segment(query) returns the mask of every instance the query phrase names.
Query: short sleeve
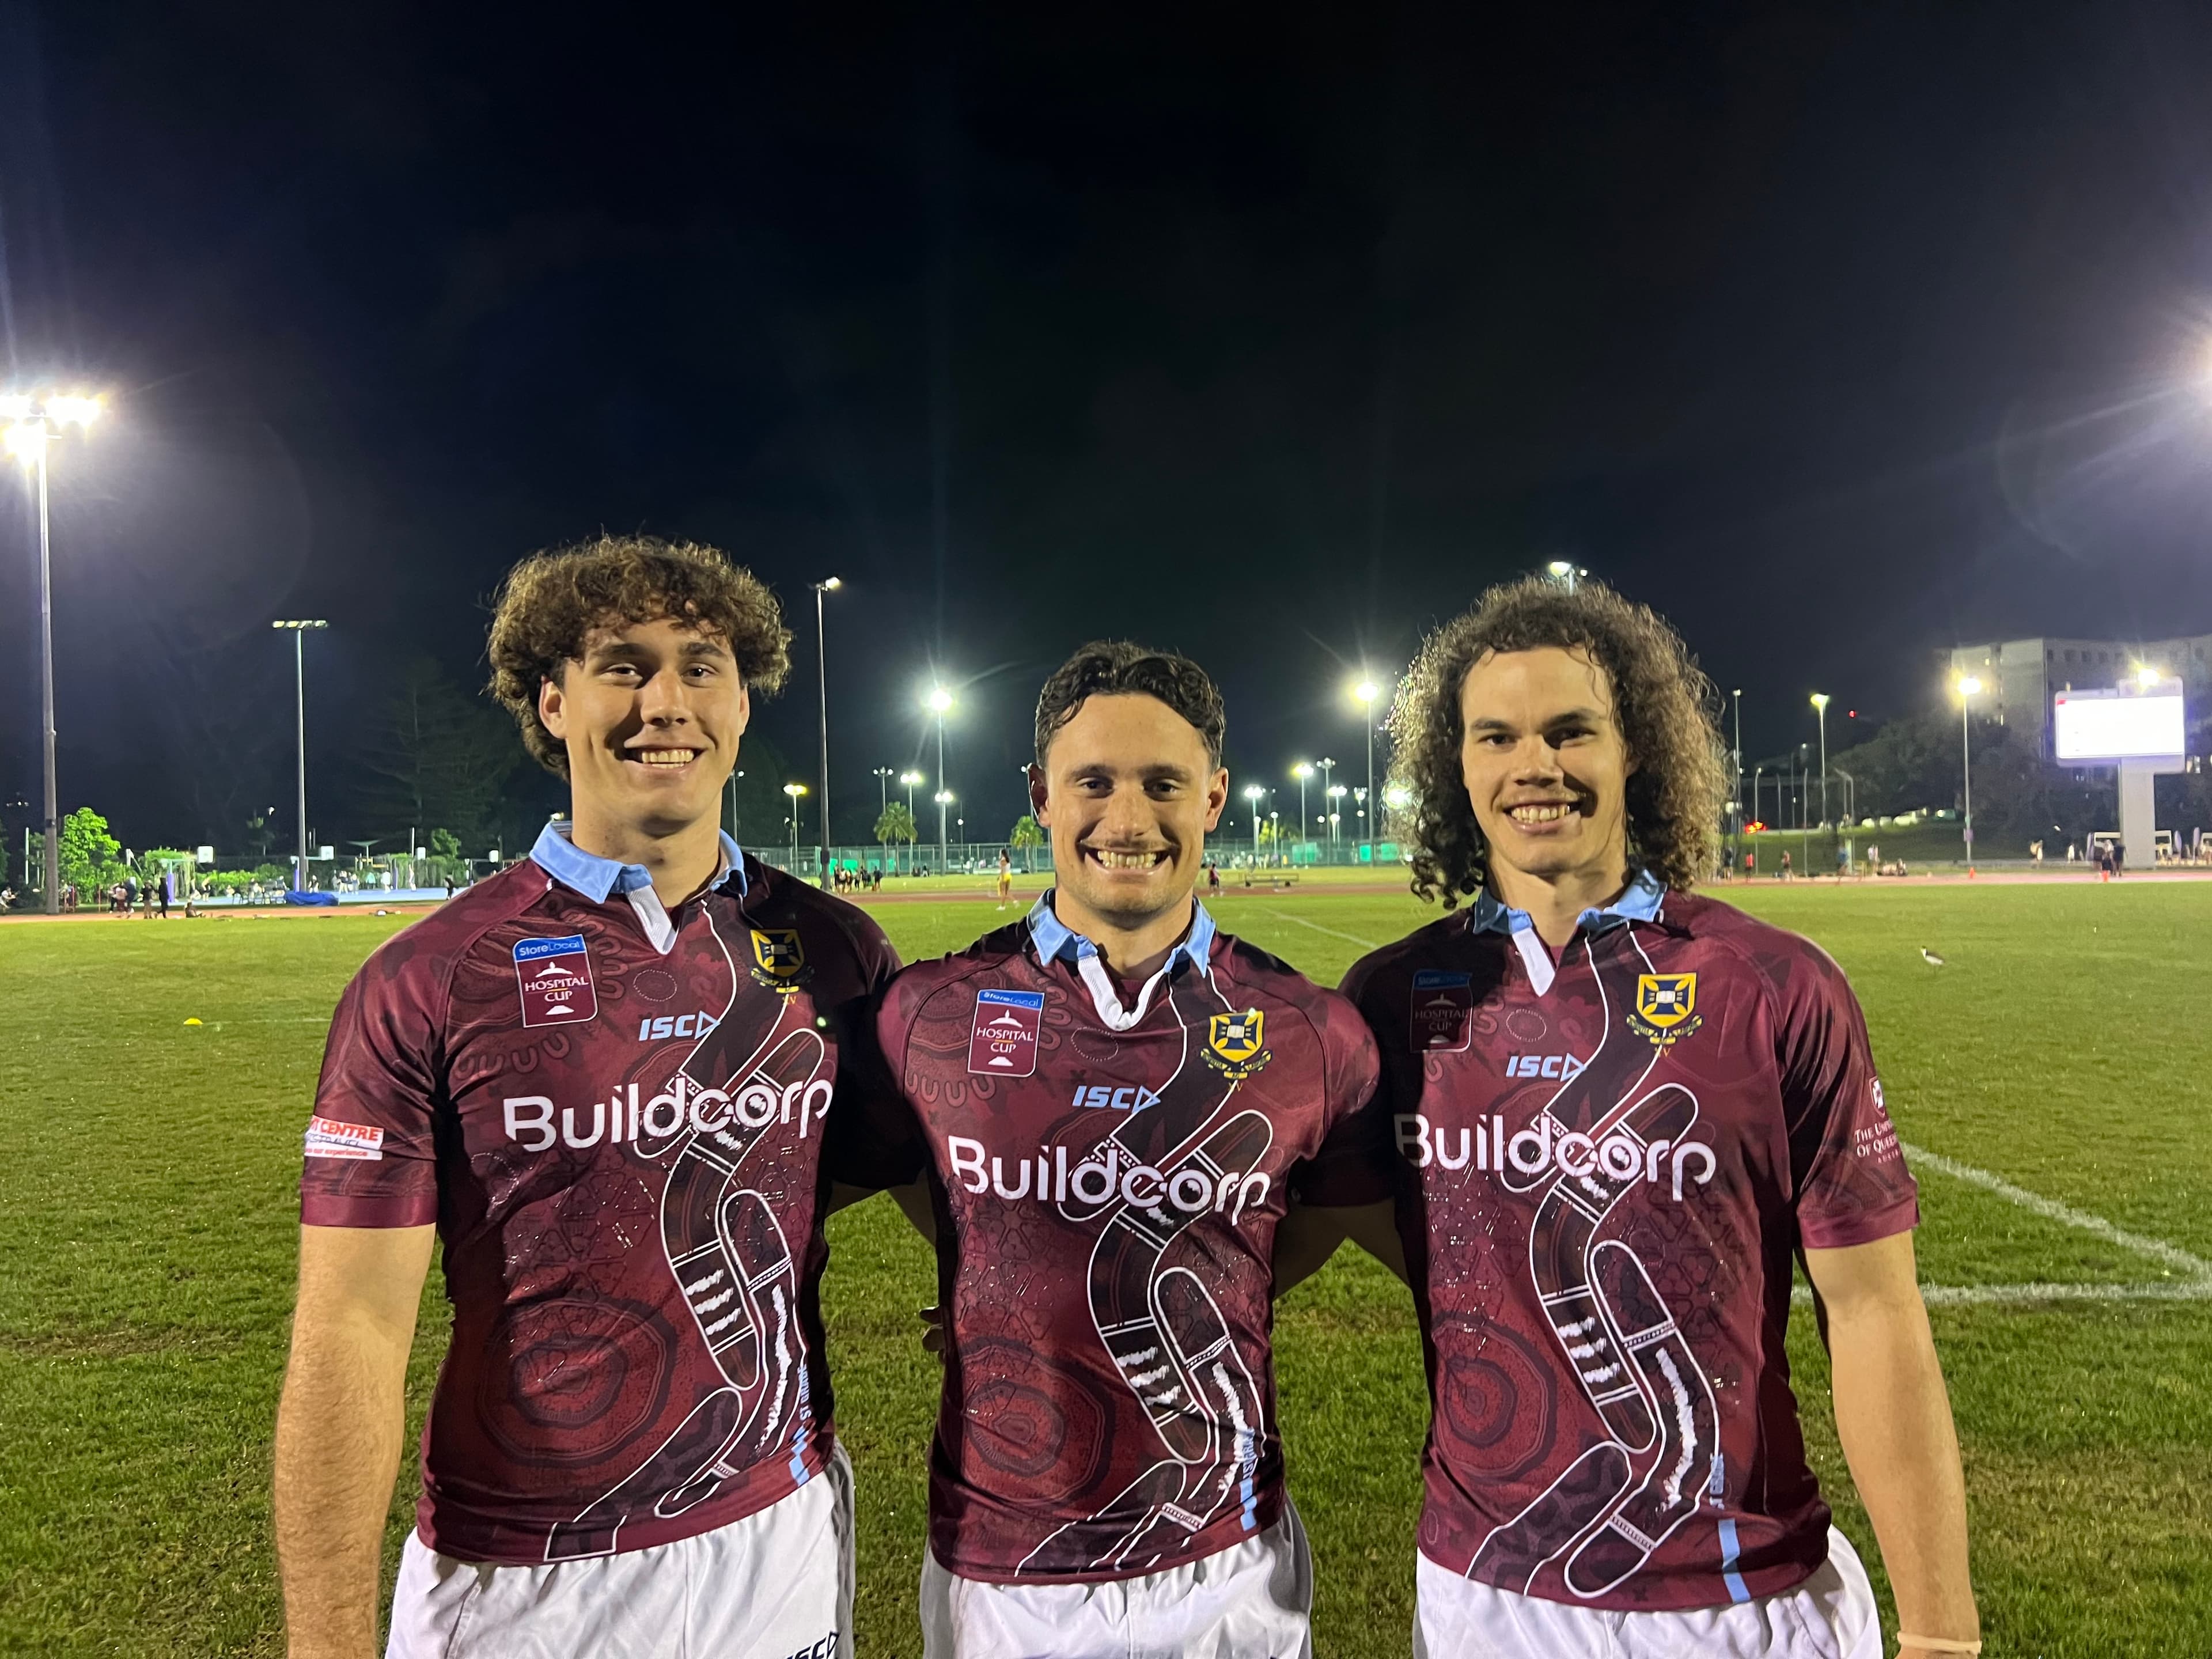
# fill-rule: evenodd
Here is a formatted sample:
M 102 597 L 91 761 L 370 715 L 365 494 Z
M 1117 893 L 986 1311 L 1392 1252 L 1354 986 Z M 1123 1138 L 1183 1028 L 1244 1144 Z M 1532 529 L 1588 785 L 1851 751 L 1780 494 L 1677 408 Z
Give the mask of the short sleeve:
M 1348 1207 L 1386 1201 L 1394 1195 L 1394 1171 L 1386 1139 L 1376 1133 L 1377 1117 L 1374 1109 L 1381 1066 L 1375 1038 L 1352 1004 L 1340 994 L 1325 997 L 1321 1021 L 1328 1126 L 1318 1151 L 1291 1174 L 1291 1188 L 1301 1202 L 1317 1207 Z
M 301 1188 L 302 1224 L 312 1226 L 407 1227 L 434 1223 L 439 1212 L 433 1122 L 440 1097 L 439 1029 L 430 1005 L 439 988 L 423 976 L 424 957 L 382 950 L 365 964 L 341 997 L 329 1035 L 313 1114 L 306 1132 Z
M 1918 1222 L 1917 1195 L 1874 1066 L 1863 1013 L 1839 967 L 1808 944 L 1792 963 L 1780 993 L 1781 1018 L 1777 1040 L 1796 1216 L 1802 1243 L 1808 1249 L 1833 1249 L 1866 1243 L 1913 1228 Z
M 920 1125 L 903 1093 L 902 1073 L 912 1016 L 922 994 L 913 979 L 891 978 L 872 1004 L 871 1017 L 860 1023 L 866 1033 L 854 1058 L 854 1077 L 848 1105 L 842 1102 L 833 1116 L 824 1153 L 834 1181 L 873 1191 L 908 1184 L 921 1174 L 927 1155 Z

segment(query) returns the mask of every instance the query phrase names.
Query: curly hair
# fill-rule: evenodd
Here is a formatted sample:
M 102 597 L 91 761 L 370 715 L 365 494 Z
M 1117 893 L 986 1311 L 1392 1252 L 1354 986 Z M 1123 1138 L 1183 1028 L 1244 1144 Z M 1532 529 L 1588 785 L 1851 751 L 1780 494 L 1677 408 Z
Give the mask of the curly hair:
M 1040 694 L 1034 723 L 1036 763 L 1042 764 L 1054 732 L 1073 718 L 1083 702 L 1094 696 L 1145 695 L 1157 698 L 1195 728 L 1205 744 L 1210 764 L 1218 768 L 1225 732 L 1225 708 L 1218 688 L 1199 665 L 1177 653 L 1158 651 L 1127 641 L 1095 641 L 1079 648 L 1047 681 Z
M 714 547 L 648 536 L 602 537 L 536 554 L 514 567 L 496 597 L 488 646 L 491 694 L 514 715 L 530 754 L 549 770 L 565 778 L 569 775 L 566 747 L 544 727 L 537 707 L 541 684 L 561 682 L 568 664 L 580 659 L 587 636 L 597 629 L 672 618 L 719 636 L 729 646 L 748 690 L 770 694 L 781 687 L 788 668 L 789 630 L 783 626 L 779 601 L 763 582 Z
M 1460 694 L 1468 672 L 1490 653 L 1550 647 L 1583 651 L 1606 675 L 1633 770 L 1626 782 L 1625 801 L 1630 862 L 1676 890 L 1687 890 L 1714 868 L 1729 785 L 1717 724 L 1719 695 L 1671 626 L 1648 607 L 1628 600 L 1601 583 L 1584 580 L 1571 592 L 1545 578 L 1532 577 L 1489 588 L 1473 610 L 1431 633 L 1399 689 L 1389 724 L 1395 744 L 1394 780 L 1412 793 L 1413 892 L 1451 908 L 1486 883 L 1489 849 L 1464 787 L 1461 755 L 1464 735 Z

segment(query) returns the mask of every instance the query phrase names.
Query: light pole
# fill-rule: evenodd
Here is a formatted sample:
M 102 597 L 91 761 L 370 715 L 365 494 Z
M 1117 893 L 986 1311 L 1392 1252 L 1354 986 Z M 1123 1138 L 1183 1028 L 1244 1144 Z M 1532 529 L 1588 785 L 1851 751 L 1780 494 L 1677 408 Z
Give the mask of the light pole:
M 940 684 L 932 686 L 926 698 L 926 705 L 935 716 L 937 729 L 937 803 L 939 807 L 939 857 L 940 872 L 947 857 L 947 836 L 946 808 L 952 799 L 946 784 L 945 771 L 945 726 L 946 715 L 953 705 L 952 694 Z
M 1819 721 L 1821 804 L 1821 820 L 1824 829 L 1830 826 L 1829 802 L 1827 793 L 1827 771 L 1825 739 L 1825 711 L 1831 700 L 1826 694 L 1816 692 L 1811 696 L 1810 701 L 1816 712 Z
M 872 769 L 879 781 L 879 811 L 887 811 L 889 781 L 895 775 L 892 769 L 880 767 Z
M 1367 783 L 1366 799 L 1370 802 L 1374 799 L 1374 735 L 1373 705 L 1381 695 L 1381 688 L 1370 678 L 1363 677 L 1352 689 L 1351 694 L 1362 708 L 1367 748 Z M 1371 842 L 1375 836 L 1371 817 L 1365 825 L 1368 839 Z
M 1741 798 L 1742 769 L 1741 765 L 1741 689 L 1738 687 L 1731 691 L 1734 705 L 1734 745 L 1732 755 L 1734 781 L 1733 793 L 1736 807 L 1736 834 L 1739 841 L 1745 831 Z
M 899 773 L 897 780 L 905 789 L 909 817 L 914 814 L 914 789 L 927 780 L 920 771 L 908 770 Z
M 103 412 L 100 396 L 15 394 L 0 398 L 0 418 L 9 421 L 5 446 L 34 477 L 40 549 L 40 569 L 44 817 L 43 898 L 46 915 L 59 913 L 57 734 L 53 668 L 49 499 L 48 440 L 70 423 L 87 428 Z
M 799 819 L 799 799 L 808 793 L 805 785 L 793 781 L 784 785 L 781 789 L 790 801 L 791 825 L 791 857 L 793 873 L 796 873 Z
M 826 647 L 824 628 L 824 596 L 841 588 L 842 580 L 834 575 L 810 584 L 817 600 L 817 678 L 820 750 L 820 805 L 818 816 L 821 836 L 820 868 L 826 872 L 830 860 L 830 818 L 829 737 L 826 696 Z
M 1261 848 L 1259 803 L 1265 793 L 1261 787 L 1255 784 L 1247 787 L 1243 793 L 1251 810 L 1254 868 L 1257 868 L 1260 863 Z
M 1968 874 L 1971 878 L 1974 874 L 1971 799 L 1971 748 L 1970 704 L 1972 697 L 1984 690 L 1978 677 L 1964 676 L 1956 682 L 1956 689 L 1960 698 L 1961 712 L 1963 793 L 1962 804 L 1962 833 Z
M 295 875 L 295 890 L 307 890 L 309 842 L 307 812 L 307 791 L 304 730 L 304 685 L 303 638 L 305 630 L 327 629 L 325 620 L 279 620 L 272 622 L 272 629 L 293 631 L 295 643 L 295 715 L 298 757 L 297 777 L 297 799 L 299 853 Z
M 1751 817 L 1753 821 L 1759 821 L 1760 817 L 1759 798 L 1763 766 L 1755 764 L 1753 770 L 1753 797 Z
M 1580 578 L 1588 574 L 1587 569 L 1577 566 L 1568 560 L 1555 560 L 1549 562 L 1547 568 L 1548 574 L 1563 586 L 1570 594 L 1575 592 Z
M 1302 761 L 1294 764 L 1291 770 L 1299 785 L 1300 797 L 1297 842 L 1302 843 L 1309 832 L 1309 820 L 1307 815 L 1307 784 L 1315 769 L 1311 764 Z
M 1339 816 L 1338 805 L 1347 791 L 1345 786 L 1330 785 L 1323 791 L 1329 804 L 1328 822 L 1332 854 L 1337 845 Z

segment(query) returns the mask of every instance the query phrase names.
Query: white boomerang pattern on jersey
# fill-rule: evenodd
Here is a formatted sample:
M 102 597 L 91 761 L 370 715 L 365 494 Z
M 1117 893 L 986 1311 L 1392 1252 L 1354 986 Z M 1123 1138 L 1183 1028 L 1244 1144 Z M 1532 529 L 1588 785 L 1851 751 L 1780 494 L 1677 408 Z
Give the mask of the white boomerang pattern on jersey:
M 1585 1173 L 1571 1176 L 1553 1164 L 1529 1176 L 1509 1167 L 1498 1176 L 1511 1191 L 1540 1191 L 1528 1249 L 1532 1279 L 1558 1340 L 1612 1438 L 1589 1449 L 1516 1516 L 1489 1534 L 1468 1566 L 1469 1576 L 1524 1591 L 1542 1567 L 1565 1555 L 1564 1579 L 1573 1595 L 1595 1598 L 1631 1577 L 1708 1496 L 1717 1503 L 1725 1485 L 1716 1405 L 1710 1384 L 1641 1261 L 1626 1244 L 1596 1237 L 1617 1202 L 1639 1183 L 1636 1174 L 1616 1177 L 1595 1158 Z M 1602 1021 L 1598 1047 L 1586 1067 L 1557 1091 L 1545 1109 L 1559 1132 L 1577 1129 L 1595 1143 L 1626 1136 L 1643 1159 L 1656 1143 L 1680 1140 L 1698 1118 L 1697 1098 L 1682 1085 L 1668 1083 L 1638 1094 L 1660 1058 L 1656 1048 L 1646 1057 L 1615 1029 L 1615 1010 L 1630 1005 L 1583 941 L 1599 990 Z M 1634 962 L 1628 962 L 1626 988 L 1632 990 Z
M 740 1166 L 780 1117 L 775 1111 L 750 1127 L 734 1109 L 720 1128 L 696 1127 L 687 1109 L 703 1083 L 690 1074 L 713 1043 L 717 1053 L 745 1052 L 746 1059 L 731 1071 L 732 1105 L 773 1098 L 778 1106 L 795 1085 L 803 1093 L 823 1079 L 828 1048 L 816 1030 L 793 1016 L 794 997 L 753 998 L 755 1008 L 775 1010 L 765 1028 L 731 1029 L 743 977 L 716 931 L 734 989 L 719 1023 L 696 1044 L 670 1085 L 687 1108 L 684 1123 L 668 1137 L 639 1136 L 637 1151 L 650 1160 L 672 1158 L 663 1190 L 660 1227 L 666 1259 L 724 1380 L 641 1466 L 548 1537 L 547 1560 L 611 1553 L 624 1511 L 621 1495 L 636 1486 L 663 1491 L 653 1513 L 669 1518 L 696 1506 L 755 1460 L 750 1454 L 782 1435 L 788 1422 L 793 1468 L 805 1479 L 800 1459 L 812 1427 L 804 1341 L 799 1327 L 798 1262 L 766 1197 L 739 1182 Z
M 1231 1505 L 1242 1504 L 1246 1529 L 1255 1530 L 1259 1449 L 1264 1429 L 1264 1396 L 1237 1351 L 1212 1294 L 1188 1268 L 1158 1267 L 1166 1249 L 1198 1217 L 1160 1200 L 1141 1206 L 1115 1197 L 1097 1206 L 1063 1202 L 1060 1213 L 1073 1222 L 1106 1218 L 1090 1260 L 1089 1292 L 1094 1324 L 1124 1383 L 1136 1396 L 1168 1453 L 1094 1515 L 1055 1530 L 1023 1560 L 1024 1568 L 1047 1553 L 1062 1534 L 1110 1518 L 1132 1517 L 1110 1549 L 1078 1566 L 1080 1571 L 1137 1570 L 1208 1526 Z M 1254 1170 L 1273 1142 L 1273 1128 L 1263 1112 L 1231 1109 L 1238 1083 L 1221 1084 L 1189 1063 L 1193 1022 L 1179 987 L 1168 998 L 1182 1029 L 1183 1049 L 1176 1071 L 1149 1103 L 1102 1143 L 1161 1173 L 1163 1194 L 1180 1175 L 1195 1171 L 1217 1186 L 1229 1170 Z

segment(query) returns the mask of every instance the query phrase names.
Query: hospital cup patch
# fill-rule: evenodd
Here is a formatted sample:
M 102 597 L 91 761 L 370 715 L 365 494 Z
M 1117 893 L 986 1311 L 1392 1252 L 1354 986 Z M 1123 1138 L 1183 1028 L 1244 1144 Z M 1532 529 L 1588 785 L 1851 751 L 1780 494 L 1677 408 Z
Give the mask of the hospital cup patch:
M 596 1017 L 596 998 L 585 940 L 580 933 L 560 938 L 528 939 L 519 941 L 513 949 L 525 1027 L 580 1024 Z
M 978 990 L 969 1058 L 970 1073 L 1024 1079 L 1034 1074 L 1045 998 L 1043 994 L 994 989 Z
M 1473 999 L 1470 974 L 1445 970 L 1417 970 L 1413 980 L 1410 1042 L 1414 1052 L 1466 1051 L 1469 1048 Z

